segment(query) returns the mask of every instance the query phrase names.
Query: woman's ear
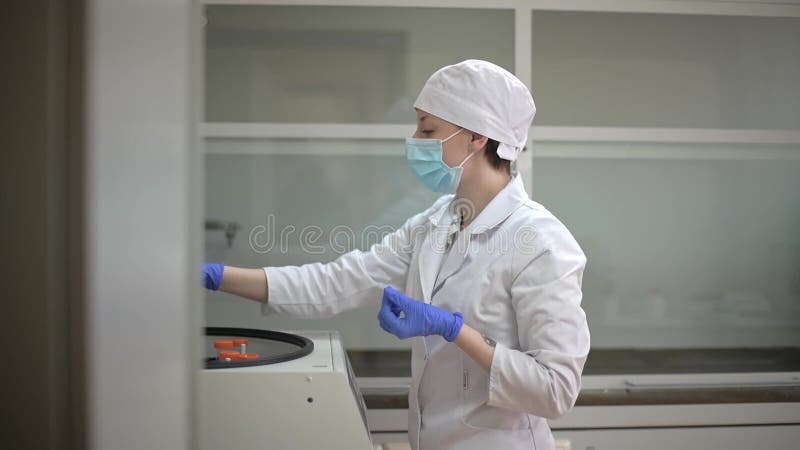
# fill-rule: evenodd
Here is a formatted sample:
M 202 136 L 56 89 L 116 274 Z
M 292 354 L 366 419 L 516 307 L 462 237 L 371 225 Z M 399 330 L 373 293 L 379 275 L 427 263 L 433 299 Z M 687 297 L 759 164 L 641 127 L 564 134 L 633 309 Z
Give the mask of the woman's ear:
M 488 137 L 472 132 L 471 137 L 470 147 L 471 151 L 478 151 L 486 148 L 488 141 Z

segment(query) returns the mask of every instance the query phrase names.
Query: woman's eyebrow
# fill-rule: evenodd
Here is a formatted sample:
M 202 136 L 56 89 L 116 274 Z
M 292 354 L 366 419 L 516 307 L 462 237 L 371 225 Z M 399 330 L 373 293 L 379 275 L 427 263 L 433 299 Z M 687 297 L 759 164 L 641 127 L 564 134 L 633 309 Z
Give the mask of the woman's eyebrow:
M 428 117 L 429 116 L 425 115 L 419 118 L 419 122 L 423 122 L 424 120 L 428 118 Z

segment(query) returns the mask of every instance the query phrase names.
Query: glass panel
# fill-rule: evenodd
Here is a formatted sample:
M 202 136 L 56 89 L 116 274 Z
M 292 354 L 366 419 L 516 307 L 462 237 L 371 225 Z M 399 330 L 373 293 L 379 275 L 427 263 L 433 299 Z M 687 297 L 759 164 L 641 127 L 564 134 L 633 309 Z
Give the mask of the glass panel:
M 587 255 L 588 262 L 584 280 L 584 305 L 591 328 L 593 349 L 643 347 L 756 347 L 800 345 L 800 175 L 800 146 L 728 146 L 733 154 L 750 149 L 751 159 L 638 159 L 627 155 L 625 159 L 593 158 L 591 153 L 609 153 L 614 148 L 626 147 L 630 152 L 658 149 L 663 157 L 675 153 L 708 154 L 713 146 L 697 145 L 610 143 L 536 143 L 535 152 L 551 155 L 580 153 L 574 150 L 582 147 L 584 157 L 534 159 L 532 196 L 551 210 L 569 227 Z M 754 159 L 754 155 L 769 155 L 776 159 Z
M 330 261 L 354 248 L 367 249 L 389 231 L 396 229 L 410 217 L 430 206 L 437 197 L 418 182 L 406 167 L 403 145 L 400 141 L 330 141 L 209 139 L 206 146 L 206 183 L 206 218 L 237 222 L 241 227 L 229 249 L 223 232 L 206 231 L 206 260 L 244 267 L 278 266 Z M 206 317 L 208 326 L 233 326 L 280 330 L 336 329 L 340 331 L 348 348 L 373 348 L 408 347 L 408 342 L 398 340 L 379 329 L 376 317 L 379 299 L 373 308 L 364 308 L 324 320 L 291 320 L 279 317 L 262 317 L 259 305 L 227 294 L 209 292 Z M 300 246 L 300 236 L 313 232 L 317 226 L 322 235 L 313 247 Z M 272 231 L 267 239 L 261 234 L 252 245 L 248 236 L 260 225 Z M 271 240 L 275 245 L 268 253 L 264 248 Z
M 430 75 L 440 67 L 470 58 L 487 59 L 513 71 L 514 10 L 369 7 L 278 6 L 208 6 L 206 10 L 206 120 L 228 122 L 413 123 L 412 104 L 419 90 Z
M 532 67 L 533 83 L 538 109 L 536 123 L 540 125 L 772 129 L 799 129 L 800 122 L 800 19 L 793 18 L 533 11 Z

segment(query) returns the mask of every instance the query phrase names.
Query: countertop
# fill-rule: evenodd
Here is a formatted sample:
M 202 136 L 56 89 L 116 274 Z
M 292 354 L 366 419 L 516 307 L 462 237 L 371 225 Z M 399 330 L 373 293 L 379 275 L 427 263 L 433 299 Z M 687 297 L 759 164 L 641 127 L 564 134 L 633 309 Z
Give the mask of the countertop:
M 608 349 L 593 350 L 588 357 L 584 372 L 585 378 L 621 375 L 691 375 L 764 373 L 800 372 L 800 348 L 788 347 L 763 349 L 674 349 L 654 350 Z M 576 402 L 577 406 L 690 404 L 749 403 L 776 402 L 800 402 L 800 379 L 795 377 L 793 382 L 770 382 L 741 385 L 693 385 L 679 387 L 654 385 L 640 386 L 615 386 L 608 388 L 600 386 L 585 386 Z M 352 350 L 348 353 L 356 378 L 391 379 L 401 379 L 410 377 L 410 351 L 400 350 L 374 351 Z M 404 409 L 408 407 L 407 401 L 408 387 L 395 384 L 391 388 L 362 388 L 366 406 L 371 409 Z

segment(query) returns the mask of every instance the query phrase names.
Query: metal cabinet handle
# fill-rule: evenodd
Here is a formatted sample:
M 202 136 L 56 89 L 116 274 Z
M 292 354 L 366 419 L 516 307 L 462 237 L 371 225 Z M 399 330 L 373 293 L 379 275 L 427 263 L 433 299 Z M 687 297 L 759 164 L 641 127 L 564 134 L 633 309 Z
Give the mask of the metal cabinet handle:
M 800 386 L 800 377 L 793 377 L 792 379 L 784 380 L 760 381 L 715 382 L 691 381 L 676 381 L 667 383 L 661 382 L 648 382 L 634 381 L 627 379 L 623 381 L 626 388 L 639 390 L 640 389 L 704 389 L 727 388 L 752 388 L 773 387 Z

